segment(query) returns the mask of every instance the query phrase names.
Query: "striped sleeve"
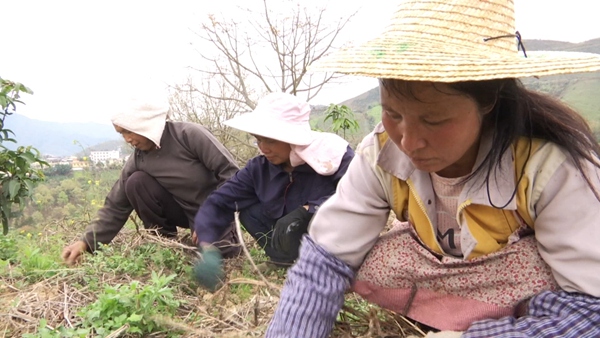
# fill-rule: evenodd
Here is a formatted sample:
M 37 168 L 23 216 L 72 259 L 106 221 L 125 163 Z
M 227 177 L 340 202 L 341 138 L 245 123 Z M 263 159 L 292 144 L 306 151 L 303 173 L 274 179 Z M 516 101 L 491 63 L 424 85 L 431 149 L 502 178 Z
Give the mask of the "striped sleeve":
M 505 317 L 498 319 L 487 319 L 473 323 L 463 335 L 462 338 L 476 338 L 499 337 L 524 338 L 532 337 L 549 338 L 559 337 L 568 338 L 593 338 L 600 337 L 600 298 L 578 293 L 569 293 L 561 290 L 556 292 L 550 291 L 545 291 L 533 297 L 529 302 L 527 315 L 519 318 Z
M 283 288 L 278 306 L 266 333 L 266 338 L 301 337 L 313 338 L 328 337 L 333 327 L 336 317 L 344 302 L 344 294 L 354 277 L 354 273 L 351 268 L 316 244 L 309 236 L 305 235 L 297 262 L 288 272 L 287 278 Z

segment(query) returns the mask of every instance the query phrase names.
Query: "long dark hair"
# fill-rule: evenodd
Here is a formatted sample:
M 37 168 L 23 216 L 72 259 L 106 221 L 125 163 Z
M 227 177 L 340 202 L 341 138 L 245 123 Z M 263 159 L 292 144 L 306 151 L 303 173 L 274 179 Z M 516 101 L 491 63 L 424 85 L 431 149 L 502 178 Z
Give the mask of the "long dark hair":
M 591 187 L 600 202 L 600 196 L 594 188 L 583 166 L 584 161 L 588 161 L 600 169 L 600 146 L 588 124 L 582 116 L 562 102 L 548 95 L 526 89 L 518 79 L 511 78 L 493 80 L 446 83 L 447 86 L 472 98 L 481 107 L 493 107 L 489 113 L 484 115 L 482 130 L 493 134 L 492 147 L 482 163 L 469 177 L 472 177 L 481 170 L 487 171 L 487 181 L 494 167 L 499 164 L 503 154 L 519 137 L 537 138 L 553 142 L 566 150 L 570 155 L 576 168 L 581 172 L 587 183 Z M 391 79 L 380 79 L 380 84 L 392 94 L 416 99 L 414 87 L 415 82 Z M 432 83 L 439 91 L 444 91 Z

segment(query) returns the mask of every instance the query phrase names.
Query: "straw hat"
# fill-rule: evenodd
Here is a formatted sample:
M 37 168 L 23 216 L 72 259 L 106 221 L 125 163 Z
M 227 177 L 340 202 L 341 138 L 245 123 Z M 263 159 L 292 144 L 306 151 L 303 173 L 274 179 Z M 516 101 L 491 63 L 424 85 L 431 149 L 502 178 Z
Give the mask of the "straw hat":
M 294 145 L 308 145 L 315 139 L 315 133 L 311 130 L 309 119 L 311 108 L 308 103 L 291 94 L 278 92 L 271 93 L 260 99 L 254 111 L 234 117 L 234 118 L 224 122 L 228 126 L 247 132 L 251 134 L 273 139 Z
M 505 78 L 513 78 L 583 72 L 600 70 L 600 54 L 565 52 L 535 52 L 523 51 L 520 36 L 515 28 L 513 0 L 405 0 L 401 3 L 390 24 L 381 36 L 364 44 L 334 53 L 312 65 L 311 71 L 329 71 L 381 78 L 391 78 L 416 81 L 451 82 Z

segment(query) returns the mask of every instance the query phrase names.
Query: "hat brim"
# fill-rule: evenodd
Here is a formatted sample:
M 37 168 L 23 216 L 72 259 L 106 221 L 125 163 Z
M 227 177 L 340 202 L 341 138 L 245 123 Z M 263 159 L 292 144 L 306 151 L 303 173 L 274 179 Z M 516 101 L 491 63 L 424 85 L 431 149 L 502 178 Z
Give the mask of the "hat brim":
M 303 146 L 311 144 L 315 137 L 315 132 L 307 128 L 299 126 L 293 126 L 285 122 L 274 120 L 267 120 L 253 113 L 247 113 L 235 117 L 224 122 L 224 124 L 236 129 L 247 132 L 251 134 L 273 139 L 290 144 Z
M 400 42 L 392 37 L 383 37 L 371 41 L 359 46 L 336 52 L 314 63 L 310 68 L 311 72 L 324 71 L 380 78 L 390 78 L 411 81 L 453 82 L 541 76 L 596 71 L 600 70 L 600 54 L 572 52 L 528 51 L 526 57 L 520 52 L 515 51 L 514 55 L 491 56 L 487 55 L 481 55 L 472 50 L 438 51 L 431 50 L 430 45 L 423 44 L 417 41 L 408 41 Z

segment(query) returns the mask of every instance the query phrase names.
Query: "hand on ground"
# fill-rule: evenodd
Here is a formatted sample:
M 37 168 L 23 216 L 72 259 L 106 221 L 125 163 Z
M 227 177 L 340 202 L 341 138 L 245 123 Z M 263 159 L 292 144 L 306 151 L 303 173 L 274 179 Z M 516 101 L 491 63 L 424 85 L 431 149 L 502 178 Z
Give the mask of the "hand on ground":
M 83 241 L 80 240 L 67 246 L 63 250 L 61 256 L 63 260 L 67 265 L 72 266 L 76 265 L 81 260 L 81 256 L 87 249 L 87 244 Z

